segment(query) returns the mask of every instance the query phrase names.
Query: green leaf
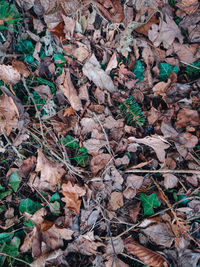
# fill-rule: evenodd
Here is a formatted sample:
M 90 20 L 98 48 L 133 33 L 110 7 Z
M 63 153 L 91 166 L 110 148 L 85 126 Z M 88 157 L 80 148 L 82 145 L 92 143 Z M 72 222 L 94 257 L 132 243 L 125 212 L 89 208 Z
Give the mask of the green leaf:
M 187 66 L 186 69 L 187 74 L 191 79 L 191 77 L 195 77 L 199 75 L 200 75 L 200 60 L 197 61 L 192 63 L 191 65 L 193 65 L 191 66 Z M 193 66 L 194 66 L 195 67 L 191 67 Z
M 2 241 L 6 242 L 10 240 L 13 236 L 14 234 L 13 233 L 9 233 L 5 232 L 6 233 L 0 233 L 0 243 Z
M 159 78 L 161 81 L 166 81 L 171 73 L 174 72 L 177 74 L 178 74 L 178 68 L 175 64 L 175 66 L 173 66 L 167 63 L 163 62 L 164 63 L 160 63 L 160 67 Z
M 9 244 L 6 244 L 6 243 L 1 247 L 0 251 L 7 254 L 12 256 L 15 257 L 19 255 L 19 253 L 20 239 L 18 237 L 14 237 Z
M 5 187 L 3 187 L 0 183 L 0 191 L 5 191 Z
M 88 164 L 88 160 L 89 154 L 88 156 L 87 150 L 83 145 L 78 151 L 78 152 L 74 157 L 73 159 L 76 160 L 76 161 L 78 164 L 79 165 L 82 167 L 86 167 Z
M 10 176 L 9 181 L 9 183 L 14 192 L 16 193 L 19 187 L 20 182 L 20 178 L 17 172 L 18 171 L 14 171 Z
M 19 51 L 23 53 L 28 55 L 32 55 L 34 51 L 34 46 L 32 42 L 28 40 L 20 40 L 18 50 Z
M 55 216 L 59 215 L 60 211 L 60 202 L 56 201 L 53 203 L 50 204 L 52 205 L 47 205 L 50 209 L 53 215 L 57 215 Z
M 34 224 L 29 218 L 27 222 L 24 220 L 24 226 L 29 227 L 33 227 L 34 225 Z
M 5 197 L 9 195 L 13 192 L 10 188 L 9 190 L 8 190 L 4 192 L 0 193 L 0 200 L 1 200 Z
M 70 135 L 66 135 L 66 136 L 65 138 L 61 138 L 59 141 L 59 143 L 63 143 L 63 145 L 65 145 L 67 147 L 74 149 L 79 148 L 79 144 L 76 140 L 75 142 L 75 138 Z
M 43 207 L 42 206 L 40 203 L 33 201 L 29 198 L 26 199 L 21 201 L 19 207 L 19 211 L 23 213 L 26 212 L 32 214 L 33 214 L 38 210 Z
M 156 208 L 160 206 L 161 204 L 158 199 L 156 194 L 154 193 L 153 193 L 150 195 L 146 195 L 145 193 L 141 193 L 140 196 L 140 200 L 141 200 L 144 211 L 144 215 L 153 215 L 154 213 L 154 208 Z
M 137 79 L 139 79 L 138 83 L 139 82 L 142 81 L 144 79 L 143 70 L 143 66 L 140 60 L 136 61 L 133 71 L 133 72 L 135 75 Z
M 64 66 L 66 62 L 66 59 L 65 59 L 63 54 L 54 54 L 53 57 L 56 65 L 59 66 Z
M 57 192 L 51 196 L 50 201 L 50 202 L 59 201 L 61 200 L 60 196 Z

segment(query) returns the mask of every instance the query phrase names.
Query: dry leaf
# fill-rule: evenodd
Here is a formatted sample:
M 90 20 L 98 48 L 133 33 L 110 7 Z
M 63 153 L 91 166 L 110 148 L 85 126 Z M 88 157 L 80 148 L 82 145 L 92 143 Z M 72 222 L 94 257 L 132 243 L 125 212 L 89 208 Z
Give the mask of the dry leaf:
M 5 65 L 3 64 L 4 65 L 0 65 L 0 79 L 4 81 L 5 81 L 5 83 L 11 84 L 15 84 L 19 82 L 21 78 L 21 75 L 20 74 L 14 67 Z
M 138 139 L 134 137 L 130 137 L 127 139 L 131 142 L 141 143 L 145 145 L 149 146 L 154 149 L 158 158 L 160 162 L 164 162 L 165 160 L 165 151 L 168 147 L 169 149 L 169 145 L 165 143 L 160 139 L 156 136 L 154 137 L 150 137 L 148 136 L 142 139 Z
M 109 258 L 105 263 L 105 267 L 129 267 L 129 265 L 128 265 L 122 261 L 118 258 L 115 257 L 115 258 L 112 257 L 114 256 L 110 257 Z M 101 266 L 103 267 L 103 265 Z
M 106 165 L 110 162 L 111 157 L 110 154 L 99 154 L 101 155 L 94 156 L 91 161 L 90 164 L 90 168 L 92 172 L 96 175 L 99 171 L 104 169 Z
M 164 180 L 164 185 L 166 189 L 170 189 L 176 187 L 178 183 L 179 180 L 178 179 L 175 175 L 168 173 L 167 174 L 163 174 Z
M 116 53 L 113 53 L 113 54 L 109 61 L 105 71 L 108 75 L 112 69 L 116 68 L 118 64 L 117 57 Z
M 12 64 L 13 68 L 14 68 L 22 75 L 26 78 L 29 76 L 30 72 L 30 71 L 24 62 L 14 59 L 12 62 Z
M 82 62 L 88 58 L 89 54 L 89 52 L 87 48 L 83 43 L 77 42 L 76 41 L 76 45 L 74 44 L 72 44 L 64 45 L 63 48 L 66 54 L 72 56 L 78 60 L 78 61 Z
M 176 2 L 176 6 L 180 8 L 183 11 L 187 13 L 185 14 L 191 14 L 195 12 L 198 8 L 199 7 L 199 3 L 198 0 L 179 0 L 177 4 Z
M 123 200 L 123 194 L 120 192 L 112 192 L 111 195 L 108 206 L 109 211 L 110 210 L 116 210 L 120 208 L 124 205 Z
M 169 248 L 171 247 L 172 243 L 173 242 L 175 237 L 172 231 L 168 226 L 166 223 L 156 223 L 158 224 L 151 225 L 141 231 L 146 235 L 146 236 L 150 238 L 150 240 L 156 244 L 157 245 L 163 246 Z
M 72 210 L 78 215 L 80 211 L 81 201 L 80 197 L 84 196 L 86 193 L 86 192 L 85 188 L 79 186 L 75 184 L 73 187 L 70 181 L 67 182 L 69 183 L 62 185 L 62 193 L 64 196 L 64 198 L 62 198 L 62 201 L 65 202 L 67 207 Z
M 162 96 L 166 96 L 167 90 L 167 88 L 168 90 L 171 82 L 171 81 L 169 78 L 167 82 L 160 82 L 156 84 L 153 88 L 154 95 L 156 96 L 160 95 Z
M 47 99 L 51 99 L 53 96 L 49 87 L 50 86 L 44 85 L 39 85 L 41 86 L 33 87 L 33 88 L 40 96 L 41 97 Z
M 74 110 L 78 111 L 82 109 L 82 105 L 79 97 L 78 96 L 73 84 L 71 80 L 70 74 L 70 70 L 68 68 L 64 68 L 66 69 L 63 69 L 62 78 L 61 78 L 62 80 L 59 86 L 60 88 L 64 93 L 64 94 L 67 98 L 71 105 Z
M 182 109 L 180 109 L 177 116 L 177 120 L 175 124 L 177 128 L 180 128 L 188 126 L 188 125 L 193 126 L 198 126 L 200 123 L 200 118 L 198 112 L 196 110 L 192 110 L 184 108 Z
M 87 60 L 83 67 L 82 72 L 83 70 L 84 75 L 88 77 L 88 79 L 93 81 L 96 86 L 109 91 L 109 92 L 113 92 L 117 90 L 116 89 L 114 85 L 112 80 L 105 71 L 101 69 L 100 65 L 96 58 L 94 54 L 89 58 L 91 59 Z
M 44 155 L 39 149 L 38 151 L 38 155 L 36 168 L 36 172 L 40 172 L 40 176 L 39 189 L 43 190 L 47 190 L 56 191 L 58 185 L 59 183 L 60 185 L 62 176 L 65 174 L 65 171 L 62 163 L 53 162 L 47 159 Z
M 155 24 L 152 25 L 152 29 L 149 30 L 148 35 L 149 38 L 153 43 L 157 48 L 162 42 L 164 47 L 165 48 L 169 48 L 172 44 L 173 43 L 175 38 L 178 38 L 180 43 L 182 44 L 183 42 L 183 37 L 179 28 L 172 18 L 165 14 L 166 20 L 159 23 L 161 25 L 159 25 Z M 160 30 L 160 26 L 162 27 Z
M 142 185 L 144 178 L 141 176 L 136 175 L 132 174 L 127 177 L 126 186 L 127 186 L 125 190 L 123 191 L 123 195 L 128 199 L 133 199 L 131 198 L 135 197 L 136 193 L 136 189 L 139 189 Z
M 141 208 L 140 209 L 141 202 L 139 202 L 135 205 L 131 205 L 133 206 L 129 207 L 129 215 L 133 221 L 135 223 L 136 223 L 138 216 L 139 213 Z
M 7 96 L 7 94 L 2 94 L 0 97 L 0 133 L 4 132 L 7 136 L 9 136 L 12 130 L 16 128 L 17 128 L 18 124 L 19 113 L 17 108 L 12 98 Z
M 83 143 L 84 147 L 86 147 L 88 153 L 95 156 L 95 155 L 99 154 L 100 150 L 107 145 L 107 141 L 106 141 L 92 138 L 88 140 L 87 140 L 84 142 Z
M 109 239 L 108 243 L 106 247 L 106 255 L 111 255 L 115 253 L 118 254 L 122 253 L 124 249 L 124 245 L 123 240 L 119 237 L 117 238 L 112 241 Z
M 180 60 L 190 64 L 197 60 L 196 59 L 195 55 L 197 51 L 198 47 L 198 45 L 194 44 L 190 45 L 184 44 L 184 45 L 177 42 L 174 42 L 173 45 L 174 51 L 178 56 Z
M 165 261 L 161 255 L 141 245 L 134 241 L 132 237 L 131 237 L 124 239 L 125 248 L 127 251 L 127 252 L 136 256 L 141 260 L 142 260 L 145 265 L 155 267 L 168 267 L 167 263 Z

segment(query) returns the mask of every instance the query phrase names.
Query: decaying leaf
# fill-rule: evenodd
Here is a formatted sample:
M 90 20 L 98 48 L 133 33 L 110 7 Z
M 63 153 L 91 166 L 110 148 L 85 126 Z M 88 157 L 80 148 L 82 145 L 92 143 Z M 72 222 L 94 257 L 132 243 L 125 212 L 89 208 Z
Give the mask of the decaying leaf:
M 130 238 L 126 238 L 124 242 L 125 248 L 127 251 L 127 252 L 136 256 L 141 260 L 143 261 L 145 265 L 155 267 L 166 267 L 168 266 L 166 262 L 161 255 L 141 245 L 134 241 L 132 237 L 128 237 Z
M 39 149 L 38 151 L 38 155 L 36 168 L 36 172 L 40 172 L 40 180 L 38 186 L 39 189 L 44 190 L 49 190 L 56 191 L 58 185 L 59 183 L 60 185 L 62 176 L 65 174 L 65 171 L 62 163 L 53 162 L 47 159 L 44 155 Z
M 142 139 L 138 139 L 134 137 L 130 137 L 128 138 L 130 142 L 132 142 L 141 143 L 151 147 L 152 148 L 153 148 L 156 153 L 157 157 L 158 157 L 159 161 L 164 162 L 165 160 L 165 151 L 168 147 L 169 149 L 169 145 L 163 142 L 160 138 L 156 136 L 150 137 L 148 136 Z
M 17 128 L 18 124 L 19 117 L 19 113 L 17 108 L 12 98 L 7 96 L 6 94 L 2 94 L 0 97 L 0 133 L 4 132 L 6 135 L 10 135 L 11 131 L 16 128 Z
M 91 161 L 90 164 L 91 171 L 96 175 L 99 171 L 104 169 L 105 167 L 109 162 L 111 158 L 112 157 L 108 154 L 99 154 L 101 155 L 94 156 Z
M 175 175 L 168 173 L 167 174 L 163 174 L 164 178 L 164 185 L 166 189 L 168 189 L 176 187 L 178 183 L 178 179 Z
M 116 89 L 114 85 L 112 80 L 105 71 L 101 69 L 100 65 L 96 58 L 94 54 L 90 57 L 90 58 L 84 65 L 82 70 L 83 70 L 84 75 L 88 77 L 88 79 L 93 81 L 95 85 L 101 88 L 102 89 L 110 91 L 108 92 L 112 92 L 116 91 Z
M 60 78 L 60 86 L 59 84 L 60 89 L 64 92 L 64 94 L 67 98 L 71 105 L 74 110 L 78 111 L 82 109 L 82 105 L 77 93 L 71 80 L 70 71 L 68 68 L 63 69 L 62 78 Z
M 83 188 L 75 184 L 74 186 L 72 185 L 70 181 L 67 182 L 69 183 L 62 185 L 62 193 L 64 196 L 65 197 L 61 200 L 65 202 L 67 207 L 72 210 L 78 215 L 80 211 L 81 201 L 80 197 L 84 196 L 86 193 L 86 192 L 85 188 Z
M 114 210 L 116 210 L 123 206 L 123 194 L 120 192 L 112 192 L 110 198 L 109 205 L 109 209 Z
M 173 242 L 175 237 L 172 231 L 169 226 L 165 223 L 156 223 L 158 224 L 151 225 L 141 231 L 151 240 L 151 241 L 158 245 L 163 246 L 169 248 L 171 247 L 172 243 Z
M 148 35 L 149 39 L 153 42 L 156 47 L 157 47 L 162 43 L 165 48 L 169 48 L 172 44 L 173 43 L 175 38 L 178 38 L 180 43 L 183 43 L 183 37 L 179 28 L 172 18 L 167 15 L 165 16 L 167 20 L 160 22 L 160 25 L 154 24 L 152 24 L 152 29 L 149 30 Z M 160 30 L 160 26 L 161 24 L 161 28 Z
M 183 108 L 184 109 L 180 109 L 177 116 L 177 122 L 175 124 L 177 128 L 181 128 L 186 126 L 188 125 L 195 126 L 199 125 L 200 121 L 200 118 L 198 112 L 195 110 L 194 110 Z
M 0 65 L 0 79 L 5 81 L 5 83 L 11 84 L 15 84 L 19 82 L 21 78 L 21 76 L 19 72 L 14 67 L 5 65 Z

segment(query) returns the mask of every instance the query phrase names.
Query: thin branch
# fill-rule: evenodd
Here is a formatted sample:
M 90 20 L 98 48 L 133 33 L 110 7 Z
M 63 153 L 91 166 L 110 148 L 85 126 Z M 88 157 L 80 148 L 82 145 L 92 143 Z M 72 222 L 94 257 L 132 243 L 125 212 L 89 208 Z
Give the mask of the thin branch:
M 32 265 L 27 262 L 25 262 L 25 261 L 10 255 L 2 252 L 0 252 L 0 256 L 10 257 L 11 258 L 15 260 L 23 263 L 29 266 L 30 266 Z
M 200 170 L 174 170 L 166 169 L 152 170 L 136 169 L 130 169 L 124 172 L 129 173 L 170 173 L 185 174 L 200 174 Z

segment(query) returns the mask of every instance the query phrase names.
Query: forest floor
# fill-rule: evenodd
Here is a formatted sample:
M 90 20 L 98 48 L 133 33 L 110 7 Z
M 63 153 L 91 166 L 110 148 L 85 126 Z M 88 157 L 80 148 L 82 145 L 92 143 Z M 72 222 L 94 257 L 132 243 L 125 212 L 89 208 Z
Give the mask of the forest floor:
M 193 267 L 200 266 L 200 117 L 200 1 L 196 0 L 112 0 L 72 0 L 10 0 L 1 0 L 0 5 L 0 223 L 0 266 L 15 266 L 126 267 L 130 266 L 177 267 Z

